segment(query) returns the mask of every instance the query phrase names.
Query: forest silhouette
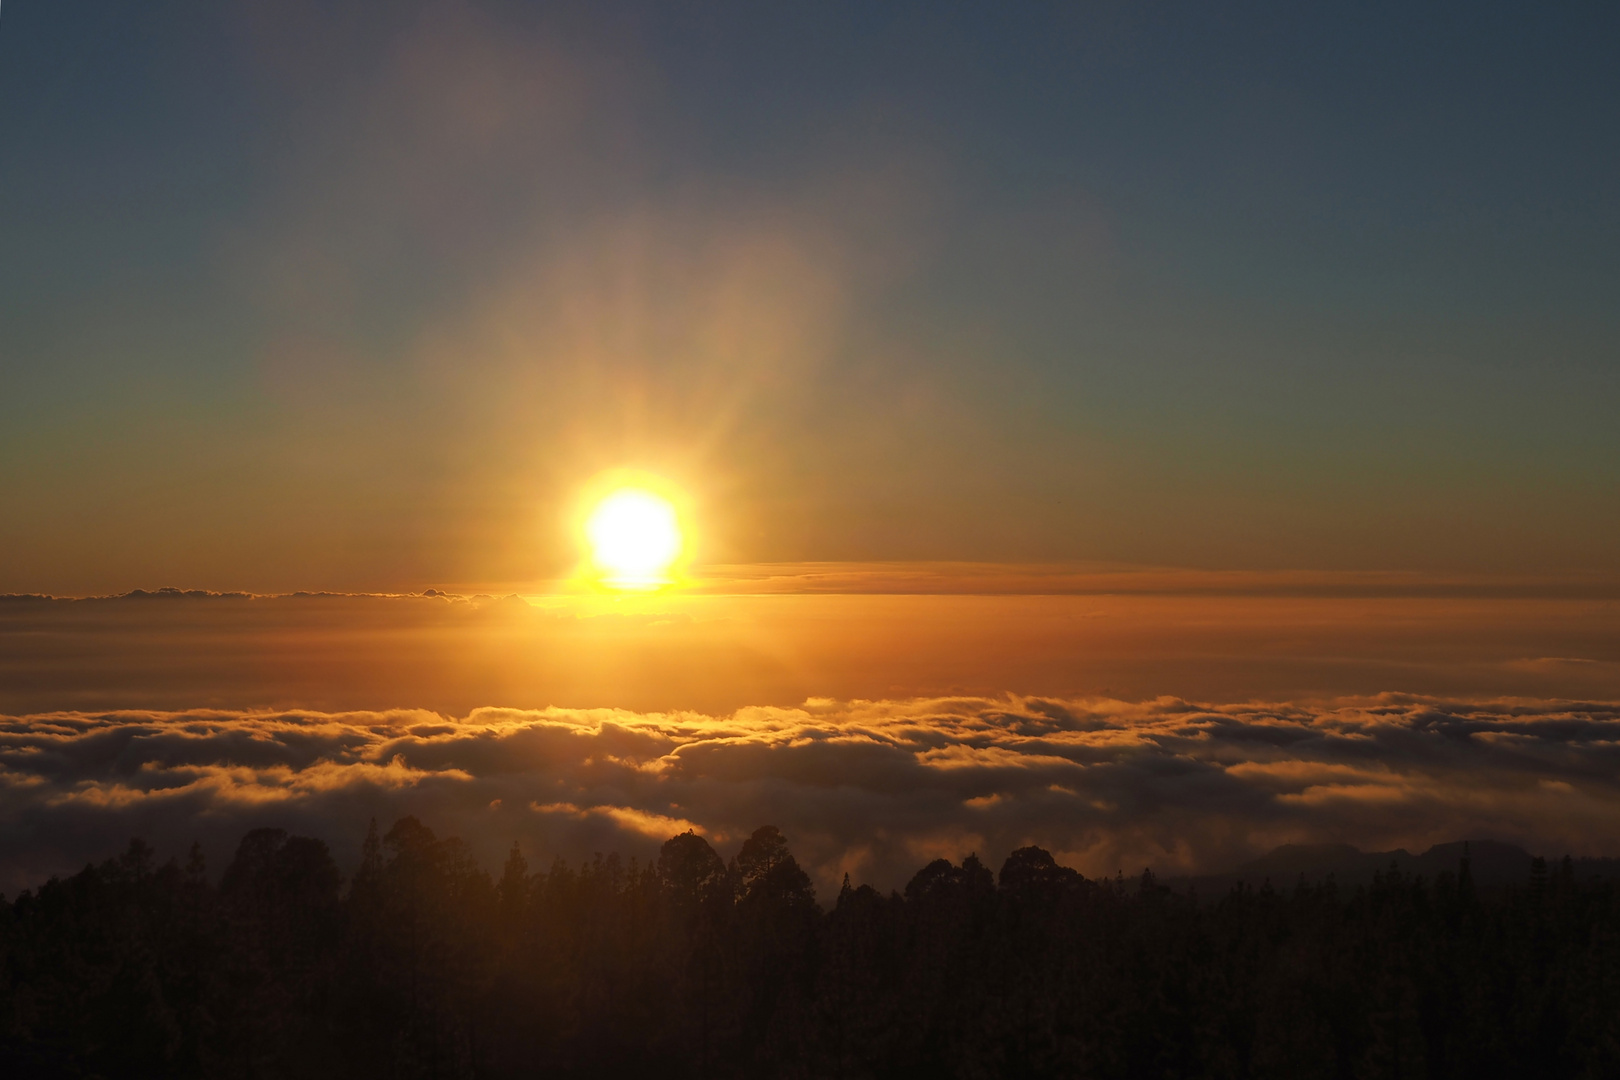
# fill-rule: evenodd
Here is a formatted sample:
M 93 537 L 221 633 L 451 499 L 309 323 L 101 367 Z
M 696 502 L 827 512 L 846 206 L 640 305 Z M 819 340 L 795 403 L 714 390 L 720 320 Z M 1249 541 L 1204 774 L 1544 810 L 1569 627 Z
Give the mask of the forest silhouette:
M 140 839 L 112 859 L 0 903 L 0 1072 L 7 1076 L 204 1077 L 1592 1077 L 1620 1075 L 1620 899 L 1614 882 L 1537 861 L 1528 880 L 1505 889 L 1476 887 L 1467 860 L 1431 879 L 1390 871 L 1355 889 L 1302 879 L 1284 888 L 1238 886 L 1216 897 L 1171 889 L 1152 878 L 1088 880 L 1034 846 L 1014 851 L 996 875 L 976 857 L 928 864 L 897 894 L 846 884 L 826 910 L 776 827 L 758 828 L 729 862 L 692 831 L 667 840 L 653 865 L 607 857 L 533 871 L 515 845 L 497 877 L 478 866 L 466 845 L 406 816 L 381 835 L 373 822 L 358 870 L 345 882 L 323 841 L 266 828 L 247 833 L 216 885 L 195 845 L 188 862 L 160 864 Z

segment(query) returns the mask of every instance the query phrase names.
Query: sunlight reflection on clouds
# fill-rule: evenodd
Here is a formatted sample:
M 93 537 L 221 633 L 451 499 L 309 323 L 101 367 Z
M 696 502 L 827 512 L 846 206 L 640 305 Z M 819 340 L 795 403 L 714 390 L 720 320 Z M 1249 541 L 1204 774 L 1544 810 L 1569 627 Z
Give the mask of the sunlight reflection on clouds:
M 479 709 L 460 719 L 422 711 L 324 713 L 227 711 L 59 713 L 0 722 L 0 850 L 11 889 L 104 855 L 135 832 L 174 852 L 197 836 L 220 856 L 244 829 L 267 823 L 328 838 L 341 855 L 357 842 L 369 819 L 416 813 L 442 832 L 463 835 L 488 862 L 515 839 L 540 859 L 615 850 L 645 858 L 666 835 L 695 827 L 724 847 L 766 821 L 783 827 L 824 889 L 846 872 L 888 888 L 932 854 L 973 851 L 996 860 L 1023 843 L 1041 843 L 1090 875 L 1151 865 L 1168 872 L 1218 868 L 1283 842 L 1338 841 L 1375 849 L 1484 835 L 1563 852 L 1606 854 L 1620 846 L 1620 704 L 1523 700 L 1476 702 L 1386 695 L 1325 702 L 1204 706 L 1172 697 L 1149 701 L 944 698 L 747 708 L 722 717 L 689 712 Z

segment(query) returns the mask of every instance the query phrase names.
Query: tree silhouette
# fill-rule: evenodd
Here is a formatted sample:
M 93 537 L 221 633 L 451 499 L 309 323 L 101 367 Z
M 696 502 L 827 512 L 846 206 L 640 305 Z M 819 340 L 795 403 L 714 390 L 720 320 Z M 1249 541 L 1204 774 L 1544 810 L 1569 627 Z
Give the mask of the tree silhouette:
M 227 991 L 219 996 L 220 1043 L 234 1069 L 244 1075 L 290 1073 L 318 1075 L 331 1071 L 332 1055 L 324 1027 L 313 1020 L 327 1011 L 337 949 L 341 941 L 340 874 L 322 840 L 290 836 L 280 829 L 259 829 L 245 835 L 220 882 L 219 905 L 222 954 L 220 967 Z
M 495 880 L 474 863 L 466 845 L 405 817 L 383 833 L 373 823 L 346 889 L 323 842 L 268 828 L 248 833 L 215 885 L 195 847 L 181 868 L 136 840 L 120 855 L 0 903 L 0 1075 L 24 1077 L 607 1077 L 627 1076 L 777 1077 L 1602 1077 L 1620 1075 L 1620 886 L 1566 863 L 1544 863 L 1516 887 L 1478 886 L 1466 860 L 1431 881 L 1392 871 L 1355 890 L 1300 881 L 1290 889 L 1240 887 L 1205 901 L 1152 879 L 1088 881 L 1036 846 L 1013 851 L 995 876 L 975 857 L 929 863 L 899 893 L 883 894 L 847 880 L 826 912 L 780 831 L 767 825 L 746 839 L 730 864 L 695 830 L 670 839 L 645 867 L 610 854 L 535 872 L 515 845 Z

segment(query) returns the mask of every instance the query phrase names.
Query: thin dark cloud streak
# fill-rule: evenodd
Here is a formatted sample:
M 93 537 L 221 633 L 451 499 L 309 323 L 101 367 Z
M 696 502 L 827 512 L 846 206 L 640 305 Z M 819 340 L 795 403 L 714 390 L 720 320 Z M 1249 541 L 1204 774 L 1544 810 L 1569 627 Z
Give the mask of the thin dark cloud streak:
M 951 698 L 841 702 L 813 700 L 795 708 L 748 708 L 729 713 L 481 709 L 458 719 L 420 710 L 332 713 L 208 710 L 45 714 L 0 720 L 0 859 L 8 892 L 106 855 L 135 833 L 176 854 L 196 837 L 218 860 L 246 829 L 269 824 L 322 836 L 352 860 L 368 820 L 415 813 L 442 832 L 463 835 L 491 865 L 515 839 L 534 861 L 614 850 L 645 859 L 672 833 L 695 827 L 725 850 L 762 822 L 782 826 L 824 890 L 845 874 L 891 888 L 927 859 L 977 853 L 995 860 L 1021 844 L 1041 843 L 1087 873 L 1218 871 L 1281 843 L 1332 841 L 1378 850 L 1489 836 L 1555 853 L 1620 854 L 1620 703 L 1529 700 L 1467 701 L 1390 694 L 1322 702 L 1204 705 L 1169 697 L 1150 701 Z

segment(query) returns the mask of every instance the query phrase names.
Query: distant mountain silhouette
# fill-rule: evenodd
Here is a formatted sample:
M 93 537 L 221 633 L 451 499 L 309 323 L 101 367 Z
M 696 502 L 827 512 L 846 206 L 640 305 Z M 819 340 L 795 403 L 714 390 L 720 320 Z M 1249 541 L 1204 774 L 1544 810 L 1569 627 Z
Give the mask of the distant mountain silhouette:
M 1276 888 L 1290 887 L 1302 877 L 1308 882 L 1319 883 L 1331 875 L 1339 885 L 1352 887 L 1372 884 L 1373 876 L 1394 870 L 1405 876 L 1421 876 L 1432 880 L 1442 873 L 1457 873 L 1465 851 L 1470 861 L 1470 872 L 1477 887 L 1521 886 L 1529 880 L 1534 856 L 1516 845 L 1488 839 L 1437 844 L 1417 856 L 1404 849 L 1381 852 L 1363 852 L 1348 844 L 1286 844 L 1227 873 L 1176 878 L 1166 883 L 1178 887 L 1192 886 L 1205 897 L 1223 894 L 1239 882 L 1258 887 L 1268 881 Z M 1575 877 L 1620 877 L 1620 858 L 1577 858 L 1570 861 Z

